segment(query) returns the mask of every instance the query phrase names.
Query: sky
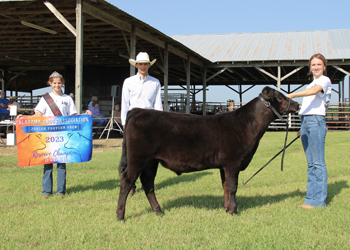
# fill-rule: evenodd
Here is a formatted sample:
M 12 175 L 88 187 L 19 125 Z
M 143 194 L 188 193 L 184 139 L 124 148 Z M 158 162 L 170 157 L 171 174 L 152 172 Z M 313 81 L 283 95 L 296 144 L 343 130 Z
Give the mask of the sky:
M 236 33 L 265 32 L 294 31 L 326 30 L 335 29 L 349 29 L 349 0 L 321 0 L 317 1 L 313 0 L 267 0 L 263 1 L 259 0 L 246 0 L 242 1 L 230 0 L 205 1 L 201 0 L 178 0 L 174 1 L 164 0 L 150 0 L 146 1 L 136 0 L 129 1 L 113 0 L 106 0 L 110 3 L 140 20 L 150 25 L 166 35 L 209 34 Z M 239 102 L 239 97 L 237 93 L 224 86 L 209 86 L 209 91 L 207 91 L 207 102 L 226 102 L 229 98 Z M 243 94 L 243 102 L 247 102 L 256 97 L 261 92 L 262 86 L 257 86 Z M 345 97 L 349 99 L 349 81 L 347 76 L 345 83 Z M 338 94 L 333 93 L 331 101 L 338 102 Z M 202 101 L 202 92 L 196 95 L 196 100 Z M 41 94 L 41 89 L 33 92 L 34 95 Z M 170 93 L 179 93 L 179 91 L 173 91 Z M 242 89 L 248 89 L 248 86 Z M 296 99 L 298 102 L 302 99 Z M 235 89 L 238 90 L 236 85 Z
M 130 1 L 112 0 L 106 0 L 110 3 L 138 19 L 152 26 L 166 35 L 211 34 L 234 33 L 267 32 L 294 31 L 328 30 L 333 29 L 349 29 L 349 9 L 350 5 L 349 0 L 321 0 L 317 1 L 313 0 L 267 0 L 263 1 L 259 0 L 246 0 L 242 1 L 230 0 L 205 1 L 201 0 L 179 0 L 175 1 L 163 0 L 150 0 L 146 1 L 134 0 Z M 226 102 L 229 98 L 239 102 L 239 97 L 237 93 L 224 86 L 221 87 L 211 86 L 207 92 L 207 101 L 212 102 Z M 248 102 L 259 94 L 262 88 L 261 86 L 257 86 L 243 94 L 243 101 Z M 338 102 L 338 94 L 333 94 L 331 101 Z M 195 99 L 201 101 L 202 94 L 198 94 Z M 345 97 L 349 99 L 347 87 Z M 345 85 L 349 86 L 347 77 Z

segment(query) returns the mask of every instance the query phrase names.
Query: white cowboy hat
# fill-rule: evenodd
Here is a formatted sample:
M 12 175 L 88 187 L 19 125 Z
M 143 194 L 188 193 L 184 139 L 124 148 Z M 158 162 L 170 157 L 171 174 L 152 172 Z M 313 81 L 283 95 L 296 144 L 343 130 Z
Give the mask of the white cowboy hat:
M 149 55 L 145 52 L 141 52 L 136 56 L 136 60 L 130 58 L 129 61 L 130 64 L 134 66 L 135 66 L 136 63 L 150 63 L 150 67 L 151 66 L 156 62 L 156 59 L 155 59 L 151 62 L 149 58 Z

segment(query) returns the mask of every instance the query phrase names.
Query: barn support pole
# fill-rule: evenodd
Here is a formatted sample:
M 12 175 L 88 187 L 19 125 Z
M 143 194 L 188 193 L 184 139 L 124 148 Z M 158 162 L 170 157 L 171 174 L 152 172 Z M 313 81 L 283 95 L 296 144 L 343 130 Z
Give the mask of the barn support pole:
M 79 65 L 78 60 L 79 62 L 78 58 L 79 52 L 81 55 L 81 65 L 82 63 L 81 70 L 83 67 L 83 53 L 82 49 L 80 50 L 83 46 L 83 27 L 86 20 L 85 16 L 83 15 L 84 11 L 85 3 L 83 6 L 82 2 L 77 1 L 77 5 L 78 7 L 78 3 L 81 7 L 80 14 L 78 14 L 78 8 L 76 8 L 76 23 L 77 29 L 59 12 L 53 4 L 48 1 L 42 1 L 45 5 L 66 28 L 73 34 L 76 39 L 76 72 L 80 72 L 77 65 Z M 79 107 L 78 109 L 79 104 L 80 104 L 82 108 L 82 79 L 81 82 L 77 79 L 77 73 L 75 82 L 78 83 L 80 82 L 81 90 L 80 94 L 76 89 L 75 93 L 76 97 L 75 96 L 75 101 L 77 108 L 78 112 L 79 111 Z M 69 93 L 66 91 L 71 90 L 71 85 L 66 82 L 64 90 L 65 93 Z M 81 33 L 78 39 L 77 32 L 77 30 L 80 26 Z M 66 68 L 64 74 L 64 75 L 68 75 Z M 83 74 L 82 69 L 81 71 L 81 77 Z M 79 21 L 82 24 L 78 24 Z M 81 39 L 81 42 L 77 40 Z M 77 86 L 76 84 L 75 87 Z
M 83 77 L 83 10 L 82 12 L 83 5 L 82 7 L 83 1 L 81 0 L 76 0 L 76 61 L 75 70 L 76 68 L 75 75 L 75 92 L 76 96 L 75 99 L 75 103 L 78 113 L 82 113 L 82 99 Z
M 56 17 L 65 27 L 76 37 L 76 30 L 71 24 L 56 8 L 48 1 L 43 1 L 43 2 L 46 6 Z
M 196 108 L 196 85 L 194 84 L 195 85 L 191 85 L 193 86 L 192 89 L 191 94 L 192 92 L 192 97 L 191 110 L 193 111 L 197 111 Z
M 344 84 L 344 80 L 341 81 L 341 85 L 342 95 L 341 102 L 345 102 L 345 95 L 344 97 L 345 93 L 344 86 L 345 88 Z
M 347 75 L 349 78 L 349 102 L 350 100 L 350 72 L 347 71 L 343 69 L 338 66 L 333 66 L 333 67 Z M 345 101 L 344 94 L 345 94 L 344 87 L 345 87 L 344 84 L 344 78 L 343 81 L 343 86 L 342 84 L 343 88 L 342 89 L 343 93 L 341 94 L 340 90 L 340 85 L 339 88 L 339 103 L 340 101 L 340 95 L 343 95 L 342 96 L 343 102 Z
M 2 80 L 1 78 L 1 90 L 5 91 L 6 90 L 5 87 L 5 69 L 2 69 L 0 70 L 2 75 L 1 76 Z M 5 96 L 6 98 L 6 95 Z
M 277 80 L 277 85 L 278 91 L 281 91 L 281 68 L 279 65 L 277 68 L 277 75 L 278 73 Z
M 203 101 L 202 114 L 205 115 L 206 115 L 206 109 L 207 105 L 206 98 L 206 81 L 207 69 L 205 66 L 203 69 L 203 77 L 202 75 L 203 83 Z
M 278 81 L 278 78 L 265 70 L 259 67 L 254 67 L 257 69 L 261 72 L 265 74 L 270 77 L 276 81 Z
M 348 89 L 348 102 L 350 102 L 350 78 L 348 75 L 348 86 L 349 84 Z M 345 81 L 345 76 L 344 79 Z
M 166 42 L 164 50 L 164 111 L 168 112 L 169 111 L 168 106 L 168 72 L 168 62 L 169 56 L 168 45 Z
M 239 85 L 239 93 L 240 103 L 240 107 L 242 107 L 242 103 L 243 101 L 242 96 L 243 98 L 242 91 L 242 85 Z
M 190 113 L 190 55 L 188 55 L 187 58 L 186 76 L 187 89 L 186 102 L 186 113 Z
M 17 101 L 19 101 L 18 98 L 18 79 L 17 77 L 15 84 L 15 94 Z
M 254 67 L 258 70 L 268 76 L 277 81 L 278 92 L 279 91 L 281 91 L 281 82 L 290 76 L 302 69 L 305 66 L 301 66 L 295 69 L 282 77 L 281 76 L 281 68 L 282 67 L 278 66 L 278 75 L 277 77 L 268 72 L 263 69 L 259 67 Z M 288 94 L 290 90 L 288 88 Z
M 136 59 L 136 39 L 135 28 L 136 27 L 132 26 L 130 36 L 130 58 L 135 59 Z M 134 66 L 130 64 L 130 76 L 136 75 L 135 74 L 135 68 Z

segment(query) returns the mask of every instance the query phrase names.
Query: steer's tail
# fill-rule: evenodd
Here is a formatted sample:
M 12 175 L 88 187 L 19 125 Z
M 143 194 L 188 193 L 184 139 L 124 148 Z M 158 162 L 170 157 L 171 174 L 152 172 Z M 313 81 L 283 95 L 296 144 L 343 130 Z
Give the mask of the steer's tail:
M 129 120 L 133 115 L 135 113 L 135 109 L 128 112 L 125 124 L 124 131 L 122 147 L 122 154 L 120 162 L 118 169 L 118 170 L 120 174 L 124 172 L 127 167 L 127 149 L 126 145 L 127 131 L 127 125 L 129 121 Z
M 127 167 L 127 154 L 126 150 L 127 152 L 126 143 L 126 134 L 124 130 L 124 133 L 122 145 L 122 154 L 120 162 L 118 169 L 118 170 L 120 174 L 124 172 Z

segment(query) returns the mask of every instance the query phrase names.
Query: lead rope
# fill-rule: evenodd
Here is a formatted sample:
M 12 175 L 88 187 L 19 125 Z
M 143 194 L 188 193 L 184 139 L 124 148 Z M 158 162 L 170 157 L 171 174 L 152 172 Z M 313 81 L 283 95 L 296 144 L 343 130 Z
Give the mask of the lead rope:
M 288 124 L 289 126 L 288 122 L 288 118 L 286 121 L 286 133 L 284 145 L 283 152 L 281 160 L 281 171 L 283 171 L 284 156 L 285 154 L 287 140 L 288 134 L 288 126 L 289 128 Z
M 252 176 L 245 182 L 243 180 L 243 187 L 246 184 L 256 175 L 264 168 L 273 160 L 282 152 L 298 139 L 299 138 L 297 135 L 297 137 L 281 150 L 273 157 L 262 167 Z
M 285 112 L 287 113 L 287 114 L 286 125 L 286 135 L 284 145 L 283 152 L 281 160 L 281 171 L 283 171 L 284 156 L 285 154 L 286 145 L 288 134 L 289 125 L 288 122 L 289 121 L 288 116 L 288 111 L 290 107 L 290 99 L 288 98 L 289 101 L 288 106 Z
M 283 167 L 285 151 L 291 144 L 299 138 L 298 136 L 292 141 L 287 145 L 286 145 L 288 134 L 288 127 L 289 129 L 288 118 L 286 121 L 286 135 L 283 149 L 281 150 L 273 157 L 262 167 L 252 176 L 245 182 L 243 180 L 243 186 L 246 184 L 256 175 L 264 168 L 273 160 L 282 152 L 283 152 L 281 160 L 281 171 L 283 171 Z M 284 121 L 283 117 L 275 110 L 273 106 L 269 105 L 271 104 L 265 100 L 259 94 L 259 99 L 263 102 L 266 107 L 271 109 L 280 120 Z M 288 107 L 286 111 L 288 111 L 290 107 L 290 98 L 289 100 Z
M 261 101 L 263 101 L 264 105 L 268 108 L 270 108 L 273 112 L 281 121 L 285 121 L 281 115 L 281 114 L 277 112 L 275 108 L 269 103 L 271 102 L 266 101 L 264 98 L 259 95 L 260 96 L 258 96 Z M 283 171 L 283 165 L 285 152 L 287 139 L 288 135 L 288 118 L 286 121 L 286 135 L 284 145 L 282 157 L 281 162 L 281 171 Z M 290 100 L 288 97 L 288 106 L 285 112 L 287 112 L 289 110 L 290 106 Z

